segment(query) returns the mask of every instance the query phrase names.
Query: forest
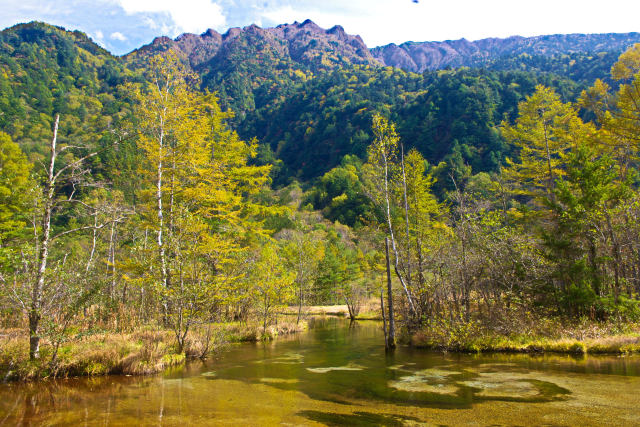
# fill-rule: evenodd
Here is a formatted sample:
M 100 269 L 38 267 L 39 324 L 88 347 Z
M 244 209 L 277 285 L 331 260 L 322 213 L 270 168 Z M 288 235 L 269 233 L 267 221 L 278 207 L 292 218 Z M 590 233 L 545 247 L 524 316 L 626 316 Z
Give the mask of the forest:
M 345 64 L 324 70 L 299 69 L 281 62 L 261 63 L 260 74 L 197 72 L 172 50 L 116 59 L 82 35 L 39 24 L 28 24 L 0 35 L 0 375 L 15 378 L 155 372 L 190 358 L 205 358 L 226 342 L 271 339 L 305 329 L 304 306 L 346 305 L 351 319 L 375 317 L 397 325 L 397 340 L 420 347 L 462 351 L 536 351 L 633 353 L 640 351 L 637 326 L 640 319 L 640 192 L 637 155 L 640 131 L 640 43 L 617 57 L 609 73 L 592 82 L 537 70 L 450 69 L 416 74 L 388 67 Z M 396 313 L 381 312 L 380 299 Z

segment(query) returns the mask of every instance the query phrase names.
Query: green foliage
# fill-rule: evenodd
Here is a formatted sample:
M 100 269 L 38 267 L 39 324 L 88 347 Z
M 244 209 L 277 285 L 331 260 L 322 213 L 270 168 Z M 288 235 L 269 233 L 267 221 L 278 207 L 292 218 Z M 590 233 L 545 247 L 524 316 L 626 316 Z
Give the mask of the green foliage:
M 67 32 L 62 29 L 41 23 L 34 22 L 13 27 L 0 33 L 0 86 L 3 87 L 1 104 L 3 113 L 0 117 L 0 129 L 22 141 L 26 139 L 34 143 L 47 133 L 55 112 L 63 116 L 62 130 L 65 135 L 88 138 L 89 134 L 103 129 L 121 113 L 122 104 L 114 98 L 113 89 L 120 84 L 125 73 L 123 66 L 110 54 L 96 45 L 84 34 L 77 32 Z
M 361 278 L 362 273 L 360 267 L 358 250 L 350 245 L 348 240 L 341 237 L 336 230 L 330 230 L 327 237 L 327 241 L 324 256 L 320 262 L 318 268 L 319 272 L 315 281 L 314 291 L 316 296 L 316 301 L 318 304 L 327 303 L 336 304 L 341 303 L 340 297 L 341 295 L 335 291 L 341 289 L 343 292 L 349 290 L 351 285 L 356 281 Z
M 496 72 L 463 69 L 454 71 L 429 72 L 422 75 L 407 73 L 397 69 L 355 66 L 341 68 L 318 75 L 295 86 L 295 91 L 286 97 L 275 97 L 263 104 L 256 104 L 256 111 L 249 115 L 239 124 L 242 135 L 256 135 L 262 142 L 270 145 L 285 166 L 275 182 L 282 183 L 290 176 L 307 179 L 319 176 L 338 164 L 346 154 L 352 154 L 364 159 L 367 147 L 371 140 L 370 122 L 374 111 L 386 112 L 397 125 L 398 132 L 409 148 L 415 147 L 432 163 L 436 164 L 451 157 L 458 150 L 461 162 L 470 164 L 475 172 L 497 169 L 508 152 L 497 128 L 504 115 L 515 118 L 518 102 L 533 92 L 536 85 L 542 83 L 557 87 L 566 98 L 575 98 L 578 88 L 570 81 L 518 71 Z
M 607 75 L 613 63 L 615 63 L 622 51 L 618 49 L 613 50 L 587 53 L 581 52 L 573 52 L 562 54 L 548 55 L 537 55 L 523 54 L 515 56 L 504 56 L 486 64 L 486 69 L 498 71 L 518 69 L 524 71 L 539 73 L 546 73 L 571 79 L 581 85 L 589 85 Z
M 517 192 L 531 196 L 539 201 L 553 192 L 556 180 L 561 180 L 565 173 L 566 156 L 570 150 L 580 144 L 587 143 L 595 133 L 595 128 L 590 124 L 586 124 L 579 118 L 576 110 L 571 104 L 563 103 L 554 91 L 538 85 L 536 92 L 519 105 L 520 114 L 514 126 L 503 123 L 503 133 L 507 141 L 518 148 L 519 161 L 515 162 L 507 159 L 507 165 L 501 172 L 509 180 L 514 181 Z
M 303 203 L 310 203 L 314 209 L 321 210 L 327 219 L 354 227 L 366 223 L 377 216 L 375 209 L 365 192 L 360 176 L 363 162 L 355 156 L 347 155 L 343 159 L 340 165 L 325 173 L 309 191 Z
M 295 293 L 293 286 L 296 275 L 294 272 L 287 270 L 283 260 L 279 254 L 276 245 L 270 242 L 262 245 L 258 253 L 255 262 L 253 271 L 250 278 L 251 282 L 251 294 L 255 301 L 259 317 L 263 322 L 263 333 L 266 333 L 266 329 L 269 321 L 272 316 L 277 316 L 277 310 L 288 304 Z
M 598 299 L 597 304 L 598 308 L 607 316 L 614 318 L 627 319 L 632 321 L 636 321 L 640 320 L 640 301 L 627 297 L 629 296 L 621 295 L 616 299 L 614 295 L 608 295 Z
M 96 178 L 116 182 L 121 185 L 136 185 L 136 171 L 132 165 L 139 161 L 135 148 L 131 146 L 130 139 L 114 132 L 130 112 L 130 100 L 118 88 L 134 73 L 127 69 L 123 62 L 95 44 L 84 33 L 66 31 L 61 28 L 37 22 L 15 26 L 0 32 L 0 127 L 0 131 L 6 132 L 17 142 L 32 161 L 40 161 L 46 156 L 45 143 L 51 139 L 50 131 L 56 114 L 61 116 L 60 131 L 61 141 L 100 149 L 100 156 L 93 159 L 93 167 Z M 133 198 L 133 188 L 125 192 L 127 198 Z
M 555 218 L 555 226 L 543 234 L 545 243 L 551 251 L 550 256 L 557 266 L 556 277 L 563 284 L 562 289 L 567 289 L 563 298 L 568 309 L 578 315 L 583 314 L 595 304 L 596 298 L 602 295 L 603 280 L 602 273 L 606 266 L 612 259 L 616 270 L 621 260 L 617 247 L 618 231 L 612 217 L 620 214 L 633 194 L 630 186 L 632 175 L 627 175 L 621 180 L 621 169 L 608 155 L 599 155 L 595 148 L 584 145 L 577 145 L 568 157 L 565 178 L 558 181 L 555 197 L 548 200 L 548 204 L 552 207 Z M 605 239 L 612 239 L 614 253 L 607 253 L 605 248 L 607 245 L 600 233 L 605 233 Z M 616 279 L 615 287 L 619 286 Z
M 33 196 L 33 183 L 30 177 L 30 172 L 32 167 L 18 145 L 12 141 L 9 135 L 0 132 L 0 258 L 2 265 L 7 266 L 11 264 L 5 257 L 9 255 L 7 251 L 11 242 L 22 235 L 27 224 L 26 220 L 30 209 L 30 196 Z

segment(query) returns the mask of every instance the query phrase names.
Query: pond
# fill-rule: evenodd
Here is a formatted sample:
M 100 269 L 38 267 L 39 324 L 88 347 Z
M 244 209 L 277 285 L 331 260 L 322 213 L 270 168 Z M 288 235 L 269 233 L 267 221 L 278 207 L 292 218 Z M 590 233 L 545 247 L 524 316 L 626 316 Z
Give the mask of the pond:
M 640 425 L 640 357 L 592 357 L 509 355 L 473 355 L 445 354 L 401 347 L 391 354 L 385 354 L 381 326 L 378 322 L 350 322 L 337 318 L 311 319 L 309 331 L 273 342 L 233 345 L 211 361 L 190 363 L 183 367 L 150 377 L 117 376 L 49 381 L 26 384 L 14 383 L 0 384 L 0 425 L 185 425 L 398 425 Z

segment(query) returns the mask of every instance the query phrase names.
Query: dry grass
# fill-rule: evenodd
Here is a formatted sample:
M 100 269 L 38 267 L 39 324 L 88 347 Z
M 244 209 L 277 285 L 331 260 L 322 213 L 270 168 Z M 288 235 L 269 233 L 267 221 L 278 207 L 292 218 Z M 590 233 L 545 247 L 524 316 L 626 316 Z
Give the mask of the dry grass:
M 140 330 L 133 333 L 113 333 L 89 335 L 63 344 L 59 349 L 55 363 L 51 363 L 52 347 L 47 341 L 42 342 L 40 359 L 32 362 L 28 358 L 28 337 L 23 334 L 0 339 L 0 371 L 4 379 L 33 379 L 51 377 L 87 376 L 114 374 L 138 375 L 151 374 L 181 363 L 185 360 L 185 354 L 176 354 L 173 335 L 167 331 Z
M 590 339 L 586 341 L 587 348 L 587 352 L 593 354 L 633 354 L 635 353 L 640 354 L 640 334 L 634 335 L 622 335 Z
M 53 377 L 94 376 L 113 374 L 136 375 L 146 375 L 160 372 L 169 367 L 183 364 L 187 358 L 205 357 L 211 352 L 221 348 L 227 343 L 270 339 L 295 333 L 306 329 L 308 325 L 304 321 L 299 324 L 292 322 L 281 322 L 277 326 L 269 326 L 265 334 L 257 324 L 226 323 L 199 326 L 190 332 L 183 353 L 178 353 L 173 331 L 143 328 L 130 333 L 103 333 L 80 336 L 61 345 L 55 363 L 51 363 L 53 349 L 50 343 L 43 339 L 41 346 L 41 358 L 31 362 L 28 357 L 28 337 L 24 330 L 13 329 L 0 331 L 0 381 L 15 380 L 30 380 Z
M 323 316 L 327 315 L 334 316 L 348 316 L 349 313 L 347 305 L 332 305 L 322 306 L 316 305 L 318 306 L 302 306 L 302 316 Z M 282 313 L 289 315 L 297 315 L 298 311 L 298 306 L 289 306 L 284 309 Z
M 279 321 L 277 325 L 272 325 L 268 326 L 266 331 L 263 331 L 262 325 L 256 322 L 243 323 L 237 322 L 221 324 L 218 326 L 222 329 L 222 334 L 227 342 L 253 342 L 263 340 L 269 340 L 274 339 L 280 336 L 284 336 L 294 334 L 308 329 L 308 324 L 304 319 L 297 323 L 293 320 L 287 320 L 285 321 Z
M 380 303 L 379 299 L 374 298 L 362 304 L 360 312 L 356 318 L 362 320 L 382 320 L 380 307 Z
M 318 305 L 314 306 L 302 306 L 302 314 L 304 317 L 311 316 L 334 316 L 349 317 L 349 310 L 347 305 L 327 305 L 323 306 Z M 379 300 L 374 298 L 365 302 L 361 305 L 359 314 L 356 317 L 356 319 L 363 320 L 381 320 Z M 298 306 L 288 306 L 282 312 L 287 315 L 297 315 L 298 311 Z

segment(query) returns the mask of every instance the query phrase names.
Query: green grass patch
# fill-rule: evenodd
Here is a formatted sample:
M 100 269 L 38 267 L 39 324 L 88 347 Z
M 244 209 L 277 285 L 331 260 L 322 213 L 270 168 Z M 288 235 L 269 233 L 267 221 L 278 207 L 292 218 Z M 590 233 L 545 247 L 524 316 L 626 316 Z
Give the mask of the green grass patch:
M 409 343 L 415 347 L 434 349 L 446 351 L 479 353 L 486 352 L 546 353 L 557 353 L 581 355 L 590 354 L 614 354 L 621 355 L 640 354 L 640 334 L 607 335 L 580 339 L 568 337 L 553 337 L 518 335 L 501 335 L 485 331 L 476 331 L 476 333 L 460 334 L 460 330 L 448 331 L 423 329 L 411 335 Z

